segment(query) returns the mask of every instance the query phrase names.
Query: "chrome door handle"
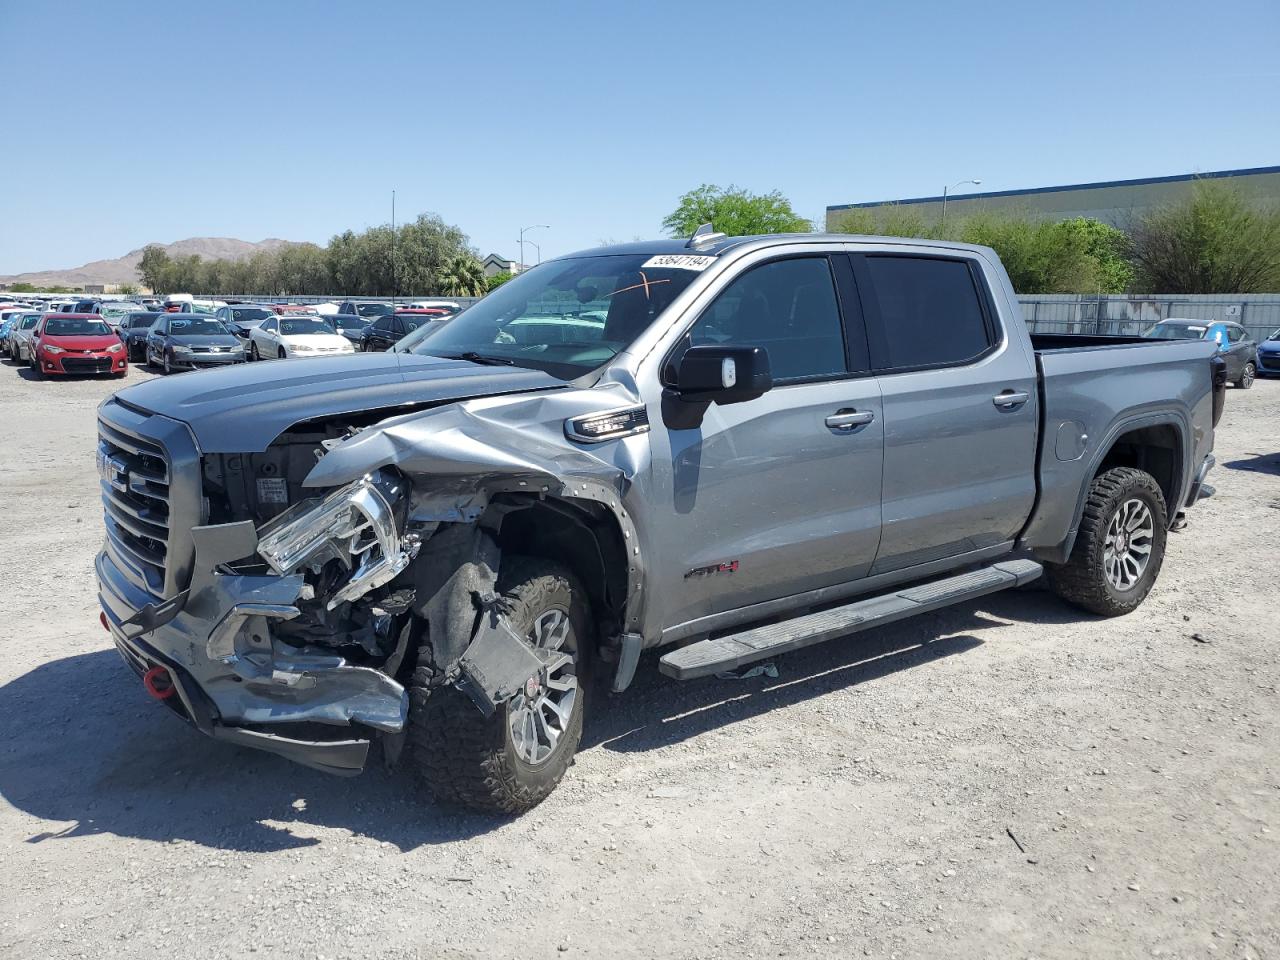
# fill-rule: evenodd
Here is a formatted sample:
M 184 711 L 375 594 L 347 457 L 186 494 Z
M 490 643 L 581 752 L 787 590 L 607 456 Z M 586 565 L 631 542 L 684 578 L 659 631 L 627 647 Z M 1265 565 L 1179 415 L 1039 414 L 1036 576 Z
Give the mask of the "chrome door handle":
M 855 428 L 874 422 L 874 412 L 868 411 L 842 410 L 825 418 L 826 426 L 834 430 L 851 431 Z
M 1026 391 L 1015 391 L 1009 390 L 996 395 L 992 398 L 992 402 L 998 407 L 1004 409 L 1010 409 L 1019 406 L 1028 401 L 1030 394 Z

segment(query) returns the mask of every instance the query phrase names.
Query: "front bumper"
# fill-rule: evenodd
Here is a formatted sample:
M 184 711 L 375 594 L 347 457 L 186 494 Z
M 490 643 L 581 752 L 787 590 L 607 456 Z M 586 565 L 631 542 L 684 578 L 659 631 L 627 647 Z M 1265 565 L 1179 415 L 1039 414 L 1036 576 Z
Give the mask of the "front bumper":
M 1280 375 L 1280 352 L 1259 352 L 1257 355 L 1257 361 L 1256 368 L 1259 373 Z
M 189 355 L 182 355 L 172 354 L 170 360 L 172 369 L 200 369 L 225 366 L 246 362 L 246 358 L 243 352 L 237 353 L 197 353 Z
M 271 752 L 330 773 L 353 775 L 363 769 L 374 732 L 402 732 L 408 713 L 407 693 L 394 679 L 370 667 L 351 665 L 330 650 L 287 646 L 272 637 L 271 622 L 299 615 L 294 603 L 302 586 L 302 577 L 225 575 L 217 567 L 250 554 L 257 543 L 251 523 L 196 528 L 191 532 L 196 542 L 195 568 L 189 589 L 164 602 L 142 589 L 118 567 L 110 551 L 99 553 L 96 564 L 100 601 L 107 626 L 125 662 L 140 675 L 155 665 L 167 669 L 176 694 L 164 701 L 173 711 L 211 737 Z
M 42 373 L 46 375 L 95 375 L 128 373 L 128 351 L 122 350 L 115 353 L 104 351 L 96 351 L 91 354 L 79 353 L 49 354 L 42 351 L 38 353 L 36 358 Z

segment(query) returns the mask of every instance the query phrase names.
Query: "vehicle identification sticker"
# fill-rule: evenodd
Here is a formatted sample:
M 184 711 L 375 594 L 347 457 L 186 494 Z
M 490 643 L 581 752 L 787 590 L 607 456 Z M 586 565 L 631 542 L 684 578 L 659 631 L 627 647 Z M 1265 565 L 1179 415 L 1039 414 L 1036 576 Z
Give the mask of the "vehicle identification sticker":
M 643 264 L 640 269 L 674 269 L 701 272 L 717 260 L 714 256 L 696 255 L 681 255 L 671 254 L 653 256 Z
M 288 491 L 286 479 L 277 477 L 278 478 L 258 478 L 256 482 L 259 503 L 282 504 L 288 504 Z

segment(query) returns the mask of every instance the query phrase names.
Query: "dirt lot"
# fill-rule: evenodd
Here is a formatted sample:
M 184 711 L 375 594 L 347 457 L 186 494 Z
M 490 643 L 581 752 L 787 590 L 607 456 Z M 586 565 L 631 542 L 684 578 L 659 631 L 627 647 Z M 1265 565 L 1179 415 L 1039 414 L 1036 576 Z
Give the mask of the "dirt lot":
M 646 659 L 628 695 L 598 698 L 577 765 L 548 803 L 514 822 L 439 809 L 400 776 L 376 770 L 346 781 L 201 738 L 148 700 L 99 627 L 91 564 L 102 534 L 93 461 L 95 405 L 118 385 L 102 381 L 34 383 L 6 364 L 0 371 L 0 480 L 3 659 L 0 670 L 0 957 L 91 957 L 737 957 L 742 956 L 1263 957 L 1280 955 L 1280 628 L 1275 580 L 1280 568 L 1280 381 L 1231 394 L 1218 442 L 1217 498 L 1195 509 L 1189 529 L 1173 536 L 1161 581 L 1140 613 L 1110 622 L 1076 612 L 1043 592 L 1012 592 L 780 659 L 778 680 L 669 682 Z

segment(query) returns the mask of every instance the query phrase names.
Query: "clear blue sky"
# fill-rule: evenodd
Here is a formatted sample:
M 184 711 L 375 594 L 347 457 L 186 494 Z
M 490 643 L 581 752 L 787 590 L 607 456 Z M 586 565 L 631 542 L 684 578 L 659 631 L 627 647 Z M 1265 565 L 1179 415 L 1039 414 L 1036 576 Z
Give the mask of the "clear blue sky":
M 1273 0 L 1041 3 L 700 0 L 696 2 L 389 2 L 0 0 L 0 133 L 9 144 L 0 153 L 0 273 L 64 267 L 194 235 L 326 241 L 334 232 L 388 221 L 393 187 L 400 219 L 429 210 L 462 227 L 479 250 L 514 257 L 519 226 L 547 222 L 553 229 L 533 232 L 544 258 L 602 241 L 653 236 L 681 193 L 703 182 L 782 190 L 802 215 L 817 219 L 828 204 L 935 194 L 947 183 L 977 177 L 991 190 L 1266 165 L 1280 163 L 1280 4 Z

